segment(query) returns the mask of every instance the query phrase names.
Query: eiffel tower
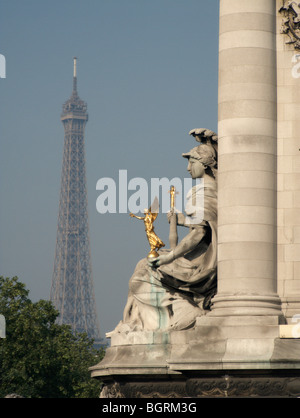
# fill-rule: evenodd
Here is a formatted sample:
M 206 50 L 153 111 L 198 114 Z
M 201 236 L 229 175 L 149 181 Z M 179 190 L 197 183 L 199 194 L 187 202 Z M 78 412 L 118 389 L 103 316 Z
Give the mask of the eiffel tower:
M 71 325 L 73 332 L 86 332 L 90 338 L 94 339 L 96 344 L 100 343 L 100 330 L 97 316 L 91 265 L 89 234 L 85 164 L 84 131 L 88 119 L 86 103 L 79 98 L 77 91 L 77 59 L 75 56 L 74 61 L 73 88 L 71 97 L 64 103 L 61 118 L 65 133 L 59 209 L 55 257 L 50 299 L 59 312 L 58 323 Z

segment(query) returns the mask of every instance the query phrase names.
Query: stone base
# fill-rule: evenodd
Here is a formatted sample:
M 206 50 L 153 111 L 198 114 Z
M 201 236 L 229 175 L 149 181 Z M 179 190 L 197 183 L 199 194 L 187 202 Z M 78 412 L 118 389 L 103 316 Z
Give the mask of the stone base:
M 277 373 L 265 373 L 261 375 L 256 372 L 249 371 L 245 374 L 228 371 L 225 375 L 224 371 L 220 371 L 212 374 L 202 373 L 198 373 L 192 376 L 183 376 L 180 378 L 164 378 L 153 376 L 128 376 L 124 377 L 116 376 L 105 382 L 105 385 L 100 395 L 100 398 L 181 398 L 246 398 L 259 398 L 266 397 L 279 398 L 300 398 L 300 378 L 299 373 L 290 372 L 286 372 L 282 375 Z
M 170 331 L 116 333 L 111 333 L 111 347 L 107 349 L 105 357 L 99 364 L 91 368 L 92 377 L 100 379 L 105 385 L 102 397 L 122 397 L 197 397 L 214 396 L 218 397 L 231 396 L 300 396 L 300 339 L 290 337 L 289 325 L 282 325 L 278 316 L 215 317 L 205 316 L 197 319 L 195 328 L 183 331 Z

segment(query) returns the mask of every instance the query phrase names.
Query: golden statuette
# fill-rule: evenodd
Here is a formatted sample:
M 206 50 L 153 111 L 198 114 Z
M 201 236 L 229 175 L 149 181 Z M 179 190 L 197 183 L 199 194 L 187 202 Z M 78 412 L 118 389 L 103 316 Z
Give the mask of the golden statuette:
M 175 186 L 171 186 L 169 193 L 170 193 L 170 211 L 171 215 L 170 220 L 170 229 L 169 238 L 170 248 L 173 249 L 177 246 L 178 241 L 177 226 L 177 215 L 175 209 L 175 197 L 178 192 L 176 192 Z
M 165 246 L 161 239 L 155 234 L 153 224 L 158 215 L 158 200 L 156 197 L 153 203 L 149 209 L 145 209 L 144 212 L 145 216 L 143 217 L 137 216 L 130 212 L 130 216 L 144 221 L 145 229 L 148 241 L 151 249 L 147 257 L 150 258 L 155 258 L 159 256 L 158 252 L 156 251 Z
M 173 212 L 175 208 L 175 195 L 179 193 L 177 192 L 176 191 L 176 190 L 174 186 L 171 186 L 169 193 L 170 193 L 170 208 Z

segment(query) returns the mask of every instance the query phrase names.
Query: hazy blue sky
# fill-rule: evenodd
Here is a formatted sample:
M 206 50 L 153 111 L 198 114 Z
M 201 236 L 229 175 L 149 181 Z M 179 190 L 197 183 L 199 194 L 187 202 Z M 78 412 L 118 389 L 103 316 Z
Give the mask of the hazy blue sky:
M 96 200 L 100 193 L 96 188 L 97 179 L 110 176 L 118 183 L 118 170 L 128 170 L 128 178 L 141 177 L 150 182 L 151 177 L 188 177 L 185 160 L 180 156 L 197 144 L 187 133 L 193 128 L 208 128 L 217 132 L 218 37 L 218 0 L 54 0 L 50 1 L 30 0 L 2 0 L 0 20 L 0 53 L 6 56 L 6 79 L 0 79 L 0 129 L 1 141 L 0 166 L 0 275 L 17 277 L 28 286 L 32 300 L 48 299 L 50 294 L 56 237 L 64 132 L 60 117 L 63 102 L 71 95 L 72 86 L 73 56 L 78 56 L 78 91 L 81 98 L 87 102 L 89 116 L 85 139 L 91 251 L 95 294 L 102 337 L 121 320 L 128 293 L 128 282 L 137 262 L 148 253 L 149 249 L 142 222 L 130 218 L 128 214 L 99 214 L 96 210 Z M 169 225 L 165 215 L 160 214 L 155 224 L 155 230 L 167 245 Z

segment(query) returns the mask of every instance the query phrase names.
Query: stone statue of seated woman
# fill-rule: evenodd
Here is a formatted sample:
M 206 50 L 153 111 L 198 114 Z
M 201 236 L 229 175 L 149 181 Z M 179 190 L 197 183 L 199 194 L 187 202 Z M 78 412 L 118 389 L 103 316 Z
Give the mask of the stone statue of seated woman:
M 204 315 L 209 311 L 212 297 L 216 294 L 217 278 L 217 151 L 208 140 L 206 143 L 202 143 L 182 156 L 188 159 L 188 165 L 187 169 L 193 179 L 203 179 L 188 192 L 185 213 L 176 213 L 177 225 L 188 228 L 188 233 L 173 250 L 159 250 L 159 257 L 152 259 L 144 259 L 139 262 L 129 282 L 129 294 L 122 320 L 116 328 L 114 332 L 169 330 L 181 330 L 193 327 L 197 317 Z M 193 202 L 201 201 L 204 206 L 197 211 Z M 197 200 L 197 197 L 204 192 L 204 198 Z M 169 221 L 174 214 L 169 212 L 168 217 Z

